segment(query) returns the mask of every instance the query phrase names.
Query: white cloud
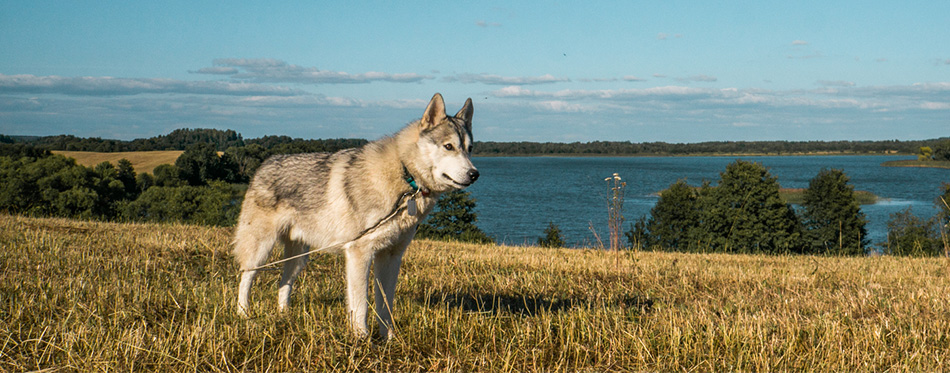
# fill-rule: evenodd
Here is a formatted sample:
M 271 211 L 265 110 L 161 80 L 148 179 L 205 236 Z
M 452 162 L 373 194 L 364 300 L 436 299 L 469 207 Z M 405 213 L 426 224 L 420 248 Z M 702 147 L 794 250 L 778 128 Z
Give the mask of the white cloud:
M 369 72 L 354 74 L 343 72 L 321 70 L 314 67 L 305 67 L 289 64 L 284 61 L 273 59 L 249 59 L 224 58 L 213 60 L 214 67 L 199 69 L 196 73 L 216 74 L 227 69 L 241 70 L 230 74 L 232 79 L 244 80 L 262 83 L 334 84 L 358 84 L 379 81 L 402 83 L 415 83 L 434 78 L 432 76 L 409 73 L 399 73 Z
M 473 83 L 478 83 L 492 85 L 532 85 L 562 82 L 567 82 L 571 80 L 564 78 L 560 78 L 547 74 L 535 77 L 506 77 L 498 75 L 488 74 L 462 74 L 443 78 L 443 81 L 448 82 Z
M 806 41 L 800 40 L 795 40 L 790 43 L 794 46 L 802 46 L 810 44 Z
M 927 101 L 920 104 L 920 108 L 930 110 L 950 110 L 950 102 L 931 102 Z
M 306 92 L 286 87 L 237 82 L 211 81 L 185 81 L 172 79 L 144 78 L 131 79 L 127 78 L 101 77 L 72 77 L 21 75 L 6 75 L 0 74 L 0 92 L 9 93 L 37 93 L 104 96 L 111 95 L 127 95 L 173 93 L 187 94 L 235 95 L 239 96 L 260 95 L 287 96 L 308 94 Z
M 850 109 L 896 111 L 922 109 L 941 110 L 950 105 L 950 83 L 930 83 L 907 86 L 860 87 L 839 83 L 838 85 L 811 90 L 788 90 L 784 91 L 728 88 L 722 89 L 675 86 L 667 86 L 636 89 L 574 90 L 545 91 L 528 89 L 518 86 L 510 86 L 491 92 L 492 97 L 530 102 L 534 100 L 585 103 L 587 109 L 617 107 L 652 111 L 661 108 L 656 104 L 662 104 L 672 114 L 678 111 L 715 110 L 731 110 L 738 107 L 755 107 L 765 110 L 785 109 L 805 111 L 813 109 Z

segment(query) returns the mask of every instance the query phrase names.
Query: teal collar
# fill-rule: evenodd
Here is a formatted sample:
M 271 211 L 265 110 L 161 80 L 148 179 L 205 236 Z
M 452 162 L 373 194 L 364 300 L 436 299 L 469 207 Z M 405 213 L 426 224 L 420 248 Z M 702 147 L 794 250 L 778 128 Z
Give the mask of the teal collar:
M 424 197 L 429 194 L 428 190 L 420 187 L 414 178 L 409 171 L 407 167 L 404 166 L 404 180 L 413 188 L 412 192 L 415 193 L 421 190 Z

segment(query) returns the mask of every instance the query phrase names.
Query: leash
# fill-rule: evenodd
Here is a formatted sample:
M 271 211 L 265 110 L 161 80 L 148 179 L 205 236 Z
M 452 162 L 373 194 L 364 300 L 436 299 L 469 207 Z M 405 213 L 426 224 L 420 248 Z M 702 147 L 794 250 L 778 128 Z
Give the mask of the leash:
M 418 195 L 428 196 L 429 192 L 425 189 L 418 186 L 406 167 L 404 166 L 405 181 L 413 188 L 413 192 L 407 192 L 402 194 L 389 215 L 383 218 L 370 228 L 365 229 L 355 238 L 351 240 L 317 249 L 313 249 L 301 254 L 268 263 L 249 269 L 244 270 L 241 272 L 255 271 L 259 270 L 312 254 L 312 253 L 337 249 L 345 245 L 356 241 L 395 217 L 403 209 L 402 204 L 402 200 L 408 196 L 409 198 L 406 203 L 406 209 L 409 215 L 415 216 L 418 212 L 415 199 Z

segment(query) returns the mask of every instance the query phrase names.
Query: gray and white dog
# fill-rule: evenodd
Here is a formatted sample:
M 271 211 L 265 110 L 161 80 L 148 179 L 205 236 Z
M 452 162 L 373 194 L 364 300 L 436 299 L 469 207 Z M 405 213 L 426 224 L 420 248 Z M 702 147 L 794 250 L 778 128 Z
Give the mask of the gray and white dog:
M 249 310 L 249 293 L 259 267 L 265 263 L 274 246 L 281 241 L 284 246 L 284 257 L 288 258 L 305 253 L 313 247 L 319 252 L 344 254 L 346 261 L 346 295 L 352 330 L 360 339 L 368 336 L 368 281 L 375 282 L 375 310 L 380 322 L 379 335 L 386 340 L 393 335 L 392 313 L 395 288 L 402 258 L 419 224 L 431 210 L 442 193 L 467 187 L 477 180 L 479 173 L 471 162 L 473 105 L 470 97 L 455 116 L 446 115 L 442 95 L 435 93 L 421 119 L 410 124 L 394 135 L 369 143 L 362 147 L 331 153 L 315 153 L 273 156 L 264 162 L 254 176 L 246 193 L 234 238 L 234 256 L 243 273 L 240 281 L 237 311 L 247 317 Z M 278 290 L 278 309 L 286 311 L 295 279 L 306 264 L 307 255 L 284 262 Z

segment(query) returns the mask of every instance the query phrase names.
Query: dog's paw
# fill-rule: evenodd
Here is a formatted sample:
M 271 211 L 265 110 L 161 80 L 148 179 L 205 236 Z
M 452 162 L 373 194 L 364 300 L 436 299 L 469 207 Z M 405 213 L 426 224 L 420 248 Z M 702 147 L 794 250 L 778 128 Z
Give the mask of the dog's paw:
M 354 327 L 352 330 L 354 338 L 358 339 L 359 340 L 365 340 L 369 339 L 370 335 L 370 331 L 367 328 L 363 327 Z

